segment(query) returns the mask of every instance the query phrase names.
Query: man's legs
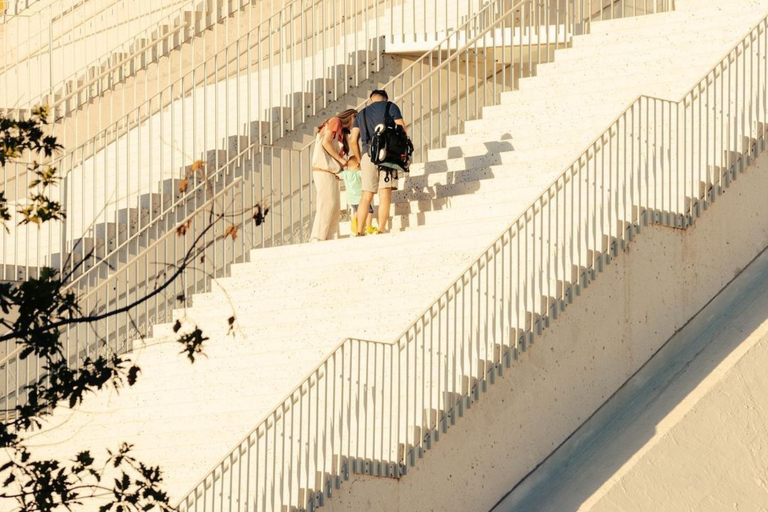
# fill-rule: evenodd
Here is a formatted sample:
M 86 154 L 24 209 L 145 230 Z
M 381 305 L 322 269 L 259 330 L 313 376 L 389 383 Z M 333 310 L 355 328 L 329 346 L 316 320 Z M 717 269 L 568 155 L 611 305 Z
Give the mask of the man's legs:
M 389 219 L 390 206 L 391 202 L 391 196 L 392 188 L 381 188 L 380 186 L 379 191 L 378 220 L 379 231 L 383 233 L 388 231 L 388 227 L 387 223 Z
M 357 220 L 358 234 L 362 234 L 365 232 L 366 218 L 375 193 L 378 189 L 378 181 L 379 179 L 377 167 L 370 161 L 370 157 L 367 153 L 362 156 L 360 164 L 361 168 L 362 194 L 357 213 Z
M 365 230 L 366 222 L 366 218 L 369 214 L 368 211 L 373 198 L 374 192 L 364 191 L 363 190 L 361 199 L 357 211 L 357 215 L 358 223 L 357 221 L 358 234 L 363 234 Z

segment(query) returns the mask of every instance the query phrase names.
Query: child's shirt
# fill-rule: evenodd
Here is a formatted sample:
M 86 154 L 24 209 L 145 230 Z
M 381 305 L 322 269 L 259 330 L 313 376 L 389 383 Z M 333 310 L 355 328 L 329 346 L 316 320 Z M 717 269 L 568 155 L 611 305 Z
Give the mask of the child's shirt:
M 346 169 L 339 172 L 339 176 L 344 180 L 346 192 L 347 204 L 352 205 L 356 205 L 360 204 L 362 193 L 362 183 L 361 172 L 360 170 L 352 171 Z

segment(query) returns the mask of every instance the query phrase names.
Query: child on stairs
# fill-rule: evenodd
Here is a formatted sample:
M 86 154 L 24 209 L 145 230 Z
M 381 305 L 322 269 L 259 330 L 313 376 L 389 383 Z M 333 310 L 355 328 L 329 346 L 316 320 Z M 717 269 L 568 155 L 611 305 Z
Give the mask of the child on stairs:
M 357 211 L 362 195 L 362 182 L 359 163 L 353 155 L 348 162 L 348 167 L 339 173 L 339 177 L 343 179 L 345 184 L 347 204 L 350 210 L 351 226 L 351 231 L 353 236 L 358 233 L 358 225 Z M 373 205 L 370 205 L 368 214 L 366 218 L 366 234 L 374 234 L 378 233 L 378 229 L 372 226 Z

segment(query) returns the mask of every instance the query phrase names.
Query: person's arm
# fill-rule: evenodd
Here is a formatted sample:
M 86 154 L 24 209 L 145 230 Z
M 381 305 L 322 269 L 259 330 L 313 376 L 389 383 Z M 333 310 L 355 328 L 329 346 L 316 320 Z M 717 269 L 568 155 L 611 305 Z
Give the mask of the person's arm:
M 346 162 L 336 150 L 333 143 L 333 135 L 331 131 L 326 129 L 322 137 L 322 145 L 326 152 L 333 158 L 337 161 L 342 169 L 346 167 Z
M 361 153 L 359 141 L 360 141 L 360 130 L 357 126 L 353 126 L 349 135 L 349 145 L 353 155 L 357 160 L 359 162 L 361 162 Z
M 399 108 L 395 103 L 391 103 L 390 114 L 396 125 L 400 125 L 407 134 L 407 126 L 404 121 L 402 114 Z

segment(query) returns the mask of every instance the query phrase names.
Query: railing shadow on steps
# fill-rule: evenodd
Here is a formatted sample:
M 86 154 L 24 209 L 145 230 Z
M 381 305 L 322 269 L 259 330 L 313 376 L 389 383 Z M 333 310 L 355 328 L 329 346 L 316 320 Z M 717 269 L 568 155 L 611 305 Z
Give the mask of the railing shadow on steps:
M 177 57 L 172 69 L 160 70 L 156 67 L 163 61 L 171 61 L 184 45 L 206 35 L 217 44 L 220 36 L 226 46 L 231 39 L 238 39 L 244 31 L 254 31 L 254 19 L 257 26 L 265 21 L 279 17 L 289 9 L 294 9 L 299 0 L 292 0 L 281 5 L 275 13 L 264 13 L 262 7 L 268 0 L 215 1 L 221 6 L 209 10 L 213 0 L 185 0 L 184 5 L 161 19 L 154 19 L 145 27 L 132 30 L 117 42 L 109 41 L 100 46 L 92 44 L 97 34 L 83 35 L 80 48 L 75 40 L 47 42 L 42 49 L 45 55 L 27 55 L 4 71 L 3 78 L 6 82 L 5 98 L 0 98 L 0 105 L 9 114 L 24 118 L 35 104 L 48 104 L 53 113 L 54 119 L 60 123 L 66 118 L 87 108 L 96 100 L 120 87 L 136 87 L 137 83 L 129 83 L 128 79 L 137 76 L 141 71 L 148 72 L 153 67 L 160 75 L 143 84 L 145 88 L 137 97 L 147 98 L 164 87 L 159 80 L 173 81 L 167 77 L 182 76 L 208 57 L 205 50 L 192 46 L 192 51 Z M 18 79 L 27 73 L 31 88 L 19 90 L 9 86 L 8 79 L 13 77 L 14 67 Z M 88 133 L 98 132 L 113 121 L 98 119 Z M 82 54 L 89 55 L 95 46 L 98 53 L 93 60 L 84 65 Z M 125 104 L 126 98 L 121 98 L 117 112 L 127 111 Z M 84 138 L 71 138 L 70 146 L 83 143 Z M 29 95 L 23 104 L 17 94 Z M 39 80 L 31 80 L 32 74 L 41 75 Z M 32 62 L 32 57 L 39 57 L 42 62 Z M 52 57 L 53 52 L 58 52 L 59 58 Z M 127 20 L 124 26 L 132 27 Z
M 128 11 L 124 5 L 126 0 L 87 0 L 83 1 L 57 0 L 46 5 L 40 10 L 34 13 L 6 16 L 4 23 L 11 33 L 2 33 L 1 40 L 9 50 L 10 55 L 0 55 L 0 62 L 4 61 L 4 65 L 0 67 L 3 72 L 11 66 L 52 49 L 58 49 L 97 34 L 114 30 L 117 26 L 135 23 L 144 18 L 148 18 L 147 25 L 151 25 L 165 17 L 165 13 L 172 10 L 180 4 L 186 4 L 190 0 L 167 0 L 159 4 L 133 6 L 134 10 Z M 98 45 L 107 48 L 115 46 L 114 39 L 109 39 L 110 43 Z M 142 29 L 133 29 L 137 33 L 147 27 L 143 25 Z M 99 23 L 106 18 L 107 23 Z M 127 38 L 124 31 L 122 37 Z
M 0 107 L 8 114 L 24 115 L 36 104 L 47 104 L 61 116 L 72 112 L 98 94 L 93 91 L 121 83 L 128 73 L 136 73 L 180 46 L 219 24 L 228 22 L 234 16 L 258 5 L 258 13 L 250 13 L 260 22 L 272 15 L 271 0 L 175 0 L 158 5 L 151 3 L 136 5 L 126 0 L 100 0 L 102 5 L 90 6 L 93 0 L 72 3 L 66 0 L 58 0 L 37 14 L 20 16 L 0 36 L 8 51 L 2 73 L 16 75 L 20 83 L 31 83 L 31 87 L 19 89 L 4 76 L 6 88 L 0 100 Z M 116 68 L 99 80 L 93 76 L 108 68 Z M 77 90 L 77 102 L 61 99 Z M 54 62 L 50 62 L 52 52 L 59 53 Z M 279 7 L 277 11 L 298 0 L 291 1 Z M 269 3 L 266 14 L 262 6 Z
M 89 45 L 81 51 L 67 51 L 68 59 L 57 58 L 55 63 L 30 65 L 31 54 L 13 65 L 28 65 L 30 74 L 52 73 L 48 80 L 26 80 L 31 86 L 18 91 L 32 96 L 23 104 L 12 94 L 5 98 L 0 98 L 0 107 L 15 106 L 17 115 L 28 115 L 29 109 L 37 103 L 49 104 L 57 120 L 76 112 L 90 104 L 92 100 L 113 89 L 130 77 L 178 49 L 181 45 L 226 20 L 236 13 L 256 4 L 263 5 L 266 0 L 239 0 L 236 6 L 230 1 L 218 0 L 222 7 L 215 9 L 217 16 L 208 15 L 205 7 L 213 0 L 191 0 L 181 8 L 161 20 L 142 30 L 141 34 L 134 34 L 78 71 L 75 63 L 82 60 L 81 53 L 89 52 L 94 45 Z M 374 10 L 380 14 L 391 12 L 389 29 L 393 34 L 403 30 L 394 23 L 394 12 L 405 13 L 407 3 L 409 13 L 423 18 L 423 29 L 448 33 L 455 21 L 448 15 L 429 16 L 425 14 L 427 2 L 420 0 L 375 0 L 363 6 L 352 2 L 348 5 L 346 1 L 321 0 L 305 5 L 306 1 L 291 0 L 269 18 L 279 18 L 275 25 L 290 24 L 309 13 L 319 13 L 329 26 L 337 25 L 347 27 L 350 21 L 361 23 L 364 13 Z M 449 12 L 458 19 L 472 17 L 482 6 L 482 0 L 458 2 L 449 10 L 447 0 L 445 12 Z M 230 24 L 223 30 L 225 43 L 244 38 L 243 32 L 251 33 L 255 30 L 251 14 L 248 26 L 230 30 Z M 201 56 L 187 55 L 176 63 L 175 76 L 186 74 L 185 66 L 204 60 L 207 56 L 204 52 Z M 290 40 L 285 36 L 280 36 L 280 46 L 299 44 L 307 37 L 301 30 L 291 29 Z M 38 44 L 47 52 L 62 48 L 63 42 L 54 43 L 52 34 L 49 40 Z M 91 132 L 97 132 L 111 123 L 99 120 Z M 42 85 L 47 92 L 32 95 L 32 89 Z M 350 30 L 344 28 L 333 31 L 332 39 Z M 5 95 L 14 91 L 6 76 Z M 70 62 L 69 72 L 53 71 Z M 73 138 L 68 145 L 78 145 L 85 139 Z M 263 30 L 265 39 L 269 37 L 275 29 Z M 306 28 L 310 25 L 302 18 L 298 23 Z M 152 94 L 147 91 L 138 96 L 148 98 Z M 242 20 L 235 20 L 232 25 L 243 24 Z M 258 22 L 264 22 L 263 11 Z M 68 40 L 67 45 L 73 48 L 73 42 Z M 157 85 L 154 90 L 161 90 L 162 86 Z M 231 38 L 228 32 L 236 32 Z M 17 41 L 12 47 L 20 47 Z M 111 48 L 114 44 L 103 45 Z
M 243 30 L 254 31 L 254 17 L 257 26 L 284 13 L 301 0 L 292 0 L 282 5 L 276 13 L 264 15 L 262 5 L 268 0 L 185 0 L 180 8 L 140 29 L 133 28 L 127 35 L 118 38 L 119 42 L 109 41 L 102 45 L 88 44 L 82 48 L 75 46 L 76 41 L 54 41 L 50 26 L 43 35 L 51 39 L 42 43 L 43 62 L 31 63 L 34 54 L 26 55 L 4 71 L 5 95 L 0 101 L 7 115 L 26 116 L 35 104 L 48 104 L 57 122 L 79 111 L 104 94 L 166 57 L 171 58 L 173 51 L 223 24 L 223 28 L 219 27 L 226 47 L 230 39 L 237 39 Z M 203 49 L 201 56 L 193 52 L 177 59 L 173 72 L 180 77 L 208 56 Z M 29 78 L 25 81 L 41 89 L 36 93 L 32 87 L 19 90 L 7 82 L 15 68 L 17 80 L 27 71 Z M 146 90 L 138 96 L 145 98 L 151 97 L 152 91 L 163 89 L 158 77 L 152 81 L 158 81 L 153 90 L 145 83 Z M 100 52 L 89 63 L 83 63 L 83 54 L 88 55 L 94 50 Z M 53 50 L 68 58 L 57 58 L 55 64 L 50 61 Z M 91 130 L 97 132 L 106 126 L 101 119 Z M 79 145 L 85 138 L 69 140 L 69 145 Z M 94 38 L 95 34 L 83 36 L 84 44 Z M 233 26 L 238 37 L 230 38 L 229 32 Z M 28 94 L 24 103 L 18 94 Z M 17 30 L 3 35 L 10 38 Z M 32 74 L 40 75 L 37 80 L 32 80 Z M 132 27 L 127 19 L 124 26 Z M 243 14 L 241 18 L 235 18 L 235 14 Z M 248 23 L 244 23 L 242 18 L 247 17 Z M 256 14 L 256 4 L 261 8 Z

